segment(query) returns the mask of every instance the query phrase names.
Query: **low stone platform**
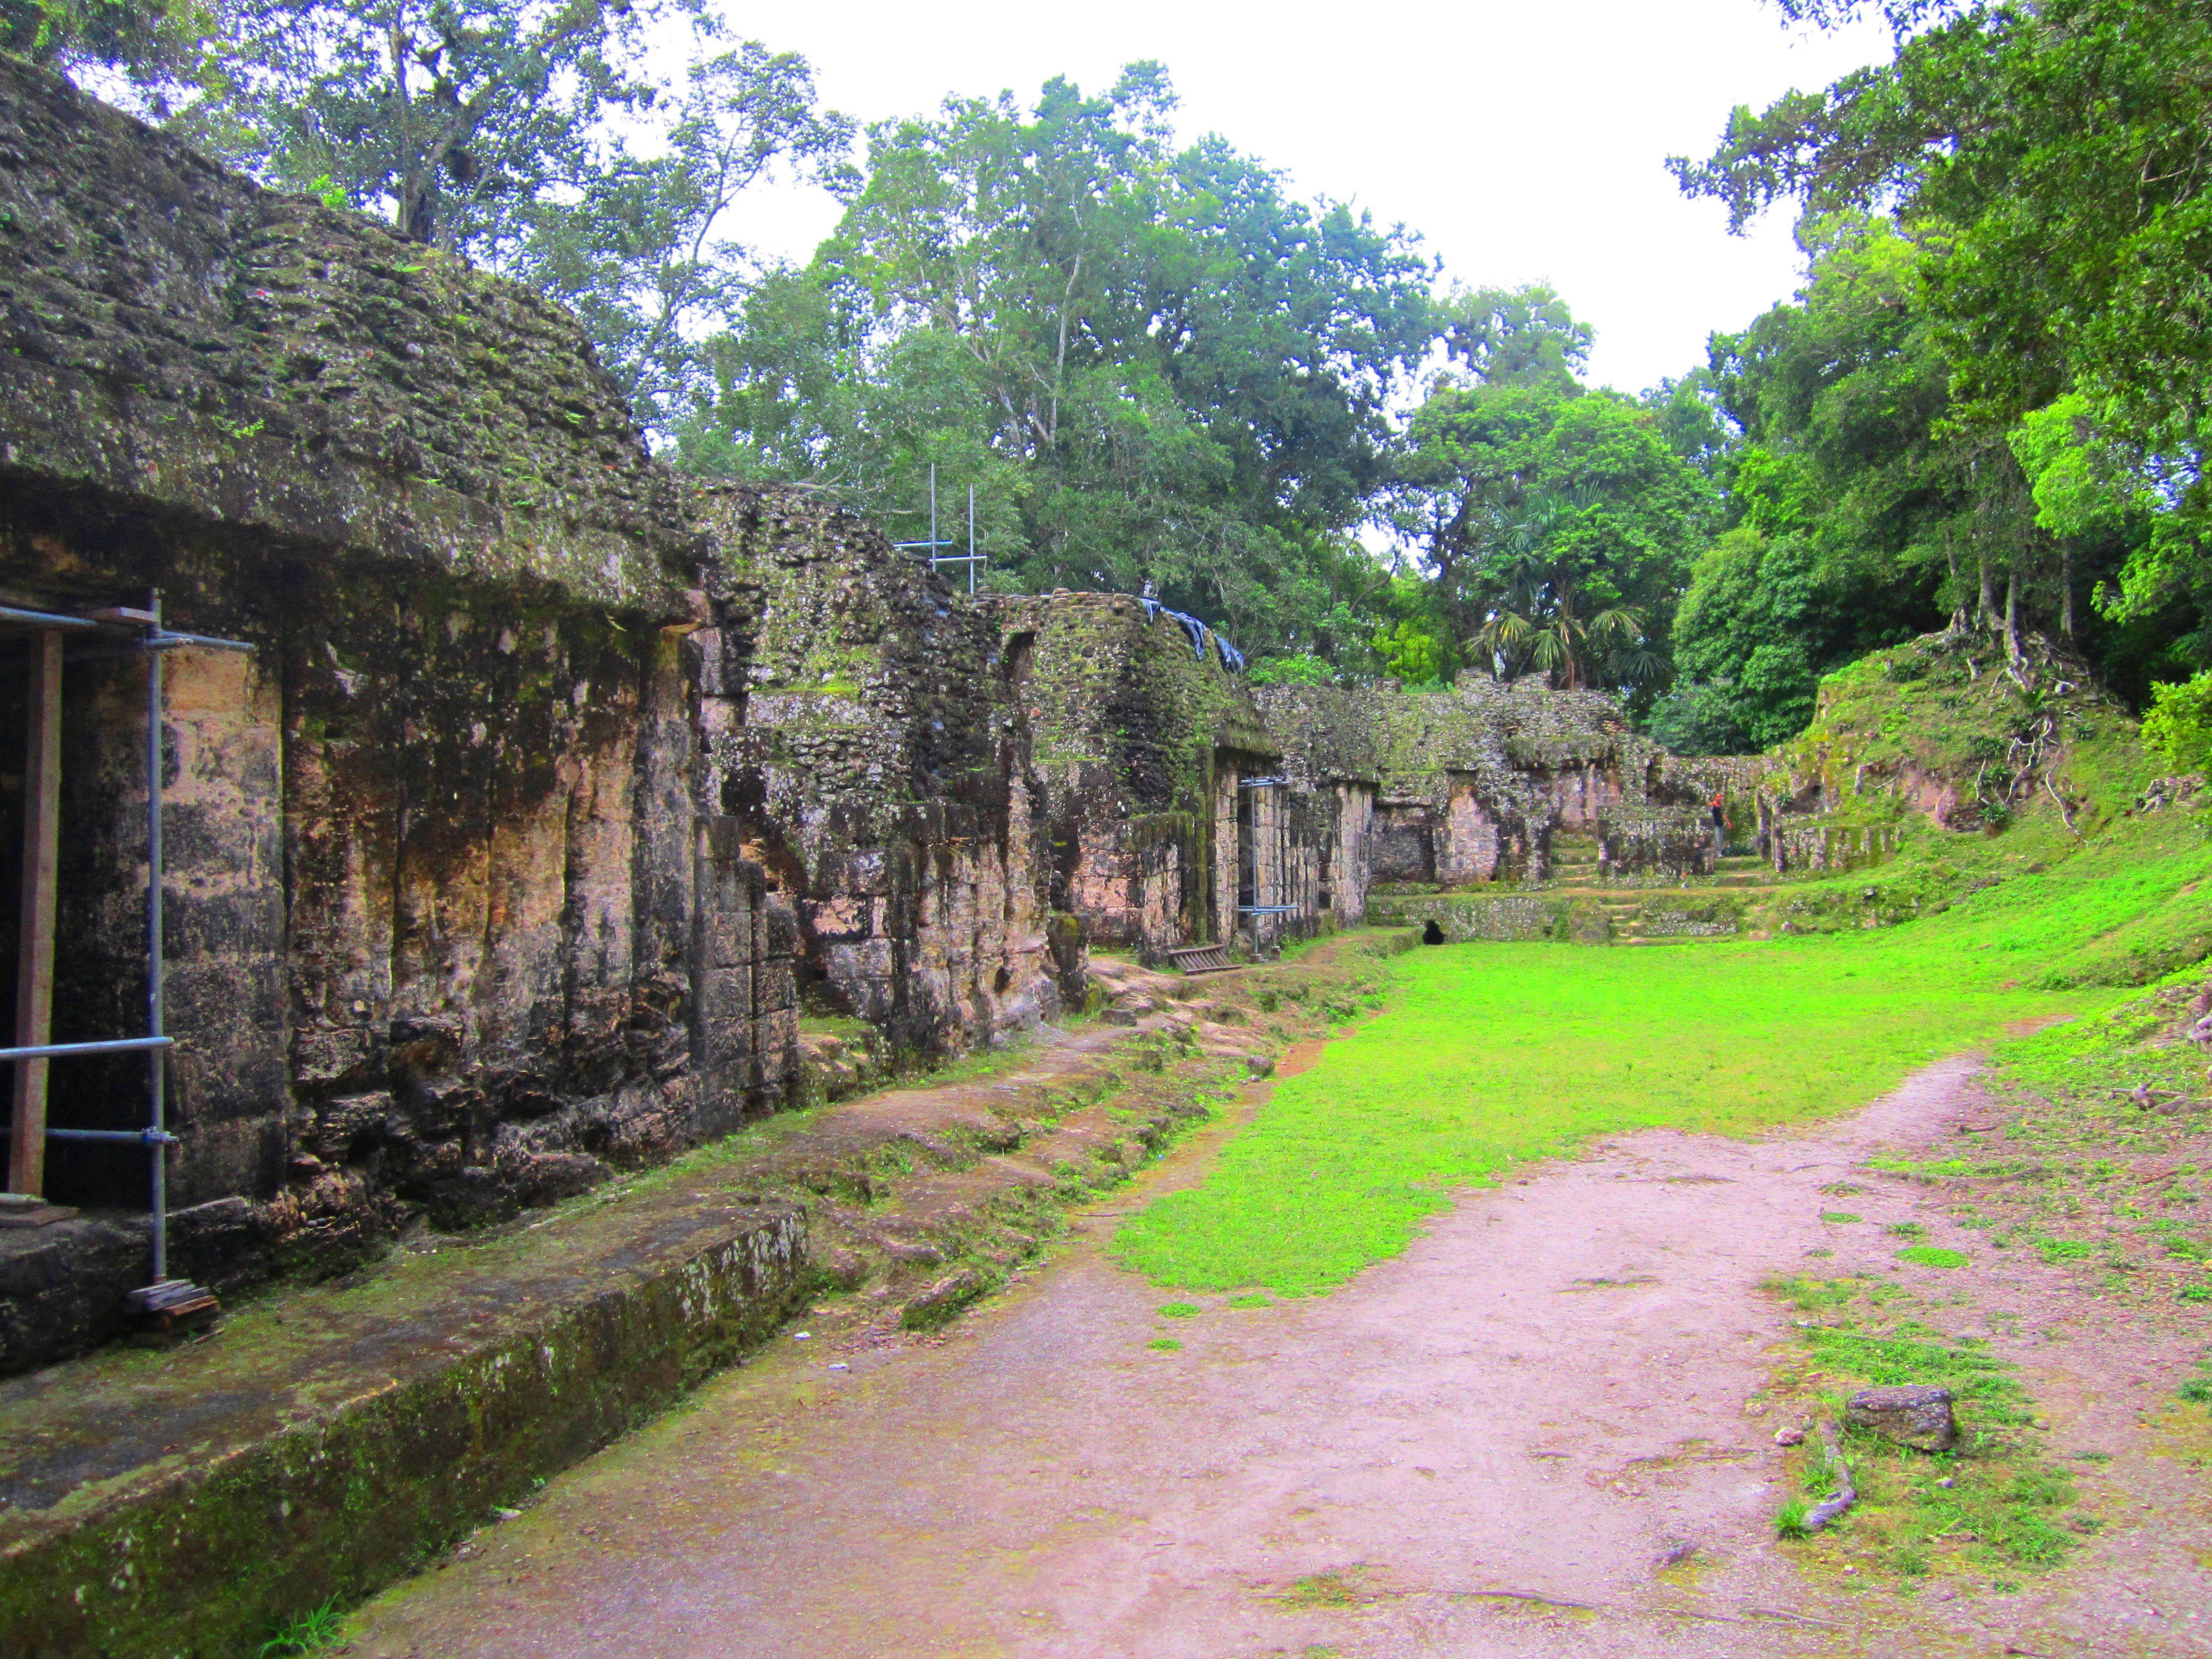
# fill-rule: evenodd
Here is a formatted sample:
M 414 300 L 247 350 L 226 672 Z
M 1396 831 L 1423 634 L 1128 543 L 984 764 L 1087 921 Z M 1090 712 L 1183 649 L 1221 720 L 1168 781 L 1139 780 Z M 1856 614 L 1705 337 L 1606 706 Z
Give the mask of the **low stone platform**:
M 818 1286 L 867 1285 L 924 1323 L 988 1291 L 1058 1223 L 1059 1207 L 1115 1182 L 1291 1041 L 1344 1018 L 1401 938 L 1351 935 L 1249 973 L 1189 981 L 1109 961 L 1101 975 L 1132 1025 L 1089 1022 L 1015 1052 L 963 1062 L 939 1080 L 775 1117 L 669 1164 L 487 1234 L 420 1237 L 347 1279 L 274 1291 L 231 1314 L 210 1337 L 161 1352 L 117 1347 L 0 1383 L 0 1648 L 10 1658 L 217 1659 L 254 1651 L 274 1626 L 334 1597 L 344 1604 L 423 1565 L 550 1474 L 604 1446 L 764 1339 Z

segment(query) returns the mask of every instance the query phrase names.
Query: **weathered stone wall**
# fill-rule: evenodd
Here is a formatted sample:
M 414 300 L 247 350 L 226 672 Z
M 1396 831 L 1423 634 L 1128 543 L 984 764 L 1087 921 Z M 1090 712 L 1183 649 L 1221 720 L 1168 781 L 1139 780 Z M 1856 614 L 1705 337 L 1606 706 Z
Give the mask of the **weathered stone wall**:
M 537 299 L 309 201 L 269 195 L 32 70 L 0 65 L 0 599 L 76 613 L 162 592 L 172 626 L 251 641 L 252 656 L 170 653 L 165 708 L 171 1103 L 179 1260 L 222 1283 L 301 1258 L 344 1261 L 413 1212 L 454 1221 L 510 1213 L 729 1127 L 792 1097 L 802 1009 L 862 1013 L 908 1048 L 957 1048 L 1052 1012 L 1081 964 L 1073 939 L 1054 939 L 1034 821 L 1040 799 L 996 627 L 860 520 L 757 491 L 709 491 L 693 502 L 653 464 L 573 320 Z M 67 670 L 58 1038 L 103 1036 L 143 1029 L 144 661 L 113 636 L 73 651 Z M 143 1066 L 124 1060 L 55 1066 L 52 1121 L 123 1128 L 144 1122 Z M 49 1191 L 120 1218 L 143 1203 L 143 1153 L 56 1144 Z
M 1618 702 L 1597 693 L 1552 691 L 1529 681 L 1504 684 L 1469 673 L 1449 691 L 1408 694 L 1387 686 L 1373 689 L 1275 687 L 1257 694 L 1267 718 L 1283 735 L 1286 768 L 1304 790 L 1338 782 L 1373 785 L 1369 861 L 1376 884 L 1461 885 L 1545 875 L 1553 833 L 1596 834 L 1601 817 L 1627 803 L 1639 807 L 1666 789 L 1664 750 L 1631 732 Z
M 707 764 L 700 781 L 700 810 L 729 815 L 765 878 L 769 910 L 789 916 L 804 991 L 823 1011 L 866 1018 L 906 1047 L 956 1048 L 1055 1012 L 1061 990 L 1046 936 L 1047 885 L 1035 836 L 1036 787 L 1027 772 L 1027 720 L 1014 696 L 1016 672 L 991 616 L 956 599 L 948 585 L 860 519 L 756 490 L 724 489 L 701 495 L 695 522 L 716 550 L 703 575 L 714 623 L 695 638 Z
M 635 605 L 667 590 L 684 526 L 672 477 L 652 464 L 627 410 L 571 317 L 522 286 L 486 281 L 460 262 L 307 198 L 270 193 L 18 59 L 1 58 L 0 72 L 0 475 L 94 490 L 120 507 L 187 514 L 252 538 L 283 537 L 415 569 L 505 580 L 544 580 L 603 602 Z
M 1092 943 L 1133 948 L 1148 959 L 1190 940 L 1225 940 L 1250 928 L 1238 926 L 1240 781 L 1279 774 L 1279 748 L 1243 681 L 1230 672 L 1218 640 L 1190 632 L 1161 610 L 1133 597 L 1060 592 L 982 602 L 1000 632 L 1000 661 L 1036 794 L 1050 908 L 1075 915 Z M 1286 879 L 1275 821 L 1270 816 L 1257 841 L 1262 889 L 1276 894 Z M 1282 921 L 1267 918 L 1260 930 L 1263 945 L 1281 936 Z

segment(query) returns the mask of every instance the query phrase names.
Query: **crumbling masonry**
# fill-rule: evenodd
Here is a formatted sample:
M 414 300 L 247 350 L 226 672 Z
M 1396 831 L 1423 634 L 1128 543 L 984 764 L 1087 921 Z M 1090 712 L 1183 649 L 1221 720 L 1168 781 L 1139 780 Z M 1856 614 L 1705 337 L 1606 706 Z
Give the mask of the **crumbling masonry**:
M 810 1018 L 861 1018 L 898 1051 L 954 1052 L 1051 1017 L 1085 994 L 1087 950 L 1122 947 L 1152 962 L 1194 940 L 1265 952 L 1287 937 L 1362 921 L 1371 881 L 1461 884 L 1543 874 L 1555 833 L 1595 835 L 1620 868 L 1672 868 L 1711 854 L 1696 813 L 1711 780 L 1632 735 L 1607 699 L 1474 684 L 1452 694 L 1251 689 L 1210 635 L 1122 595 L 962 598 L 861 520 L 775 490 L 688 486 L 656 463 L 574 320 L 541 299 L 309 198 L 270 194 L 34 70 L 0 59 L 0 604 L 73 618 L 160 600 L 167 626 L 253 647 L 168 652 L 161 716 L 173 1269 L 215 1285 L 348 1265 L 416 1217 L 451 1226 L 552 1201 L 804 1097 Z M 137 1031 L 144 1002 L 145 662 L 127 621 L 68 638 L 63 667 L 52 1042 Z M 135 1146 L 53 1142 L 46 1194 L 80 1216 L 0 1235 L 0 1370 L 43 1363 L 108 1334 L 145 1271 L 147 1153 Z M 49 1124 L 135 1130 L 149 1110 L 143 1055 L 52 1060 Z M 27 666 L 38 628 L 0 630 L 0 865 L 24 835 Z M 23 892 L 0 888 L 0 945 L 16 936 Z

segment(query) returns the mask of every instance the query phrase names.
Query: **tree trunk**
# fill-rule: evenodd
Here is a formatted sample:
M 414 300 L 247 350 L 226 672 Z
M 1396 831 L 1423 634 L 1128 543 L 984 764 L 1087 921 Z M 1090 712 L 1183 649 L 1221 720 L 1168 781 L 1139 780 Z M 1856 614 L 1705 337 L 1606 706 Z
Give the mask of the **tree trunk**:
M 1948 578 L 1946 592 L 1953 598 L 1953 608 L 1948 631 L 1954 635 L 1961 635 L 1966 631 L 1966 599 L 1960 591 L 1959 565 L 1954 535 L 1947 528 L 1944 538 Z
M 2008 659 L 2017 667 L 2023 658 L 2019 637 L 2017 603 L 2018 587 L 2018 574 L 2016 569 L 2008 569 L 2006 585 L 2003 624 L 2003 630 Z
M 2063 634 L 2069 641 L 2075 636 L 2075 599 L 2073 581 L 2073 563 L 2071 538 L 2062 543 L 2062 605 L 2061 625 Z
M 1978 623 L 1985 631 L 1994 631 L 1997 625 L 1993 566 L 1986 538 L 1978 538 Z
M 404 239 L 428 246 L 433 242 L 435 234 L 439 191 L 434 173 L 427 169 L 410 169 L 402 180 L 397 229 Z

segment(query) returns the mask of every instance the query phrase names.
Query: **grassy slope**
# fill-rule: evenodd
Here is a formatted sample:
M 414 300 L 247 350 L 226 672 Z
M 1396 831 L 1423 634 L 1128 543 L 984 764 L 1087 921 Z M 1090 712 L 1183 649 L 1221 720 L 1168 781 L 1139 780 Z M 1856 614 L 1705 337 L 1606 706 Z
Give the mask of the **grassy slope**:
M 1325 1290 L 1408 1243 L 1421 1217 L 1516 1161 L 1568 1151 L 1592 1134 L 1660 1124 L 1736 1133 L 1865 1103 L 1932 1055 L 1990 1040 L 2019 1018 L 2107 1006 L 2116 992 L 2203 955 L 2212 940 L 2212 905 L 2198 887 L 2212 872 L 2204 824 L 2179 811 L 2129 817 L 2126 806 L 2151 772 L 2124 716 L 2087 692 L 2064 714 L 2056 781 L 2076 820 L 2070 830 L 2045 791 L 1998 836 L 1913 825 L 1893 865 L 1805 888 L 1816 916 L 1821 893 L 1858 905 L 1870 880 L 1910 898 L 1886 913 L 1920 915 L 1907 926 L 1656 951 L 1608 951 L 1549 945 L 1474 945 L 1424 952 L 1403 963 L 1390 1010 L 1328 1050 L 1314 1070 L 1279 1085 L 1269 1108 L 1198 1188 L 1164 1197 L 1124 1224 L 1116 1243 L 1124 1261 L 1159 1282 L 1206 1290 L 1257 1284 L 1289 1295 Z M 1823 766 L 1934 771 L 1970 763 L 2018 717 L 2009 684 L 1941 665 L 1895 679 L 1879 657 L 1837 677 L 1809 744 Z M 1869 796 L 1869 813 L 1899 809 Z

